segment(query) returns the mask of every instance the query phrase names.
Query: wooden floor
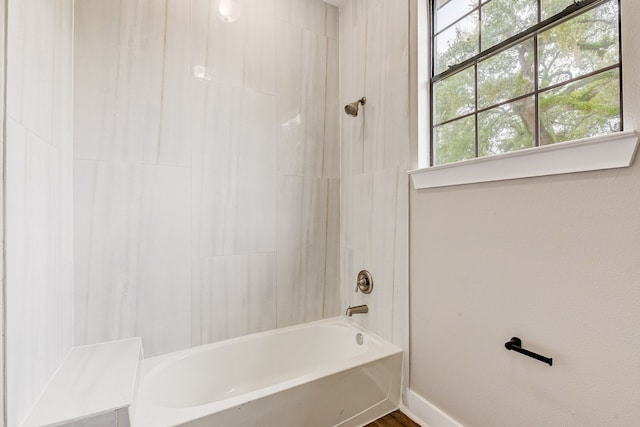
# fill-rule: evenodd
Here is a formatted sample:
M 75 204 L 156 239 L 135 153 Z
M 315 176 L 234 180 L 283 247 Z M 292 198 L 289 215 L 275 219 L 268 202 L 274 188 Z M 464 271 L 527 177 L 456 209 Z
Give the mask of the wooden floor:
M 364 427 L 420 427 L 420 425 L 416 423 L 409 418 L 399 410 L 397 410 L 377 420 Z

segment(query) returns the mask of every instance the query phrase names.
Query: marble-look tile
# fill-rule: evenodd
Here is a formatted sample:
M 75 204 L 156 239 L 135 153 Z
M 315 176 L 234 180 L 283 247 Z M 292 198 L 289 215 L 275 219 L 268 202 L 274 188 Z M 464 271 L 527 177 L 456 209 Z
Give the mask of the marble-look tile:
M 231 88 L 208 84 L 206 110 L 195 127 L 203 127 L 202 136 L 194 140 L 192 178 L 194 193 L 192 212 L 193 230 L 193 256 L 209 258 L 218 255 L 247 254 L 276 251 L 276 191 L 275 102 L 273 96 L 238 88 Z
M 397 344 L 406 348 L 408 333 L 408 315 L 407 308 L 409 305 L 409 267 L 408 263 L 409 257 L 409 193 L 410 189 L 409 176 L 403 168 L 398 168 L 396 212 L 395 221 L 395 241 L 394 246 L 395 250 L 394 257 L 394 294 L 392 342 Z
M 6 13 L 6 7 L 2 7 L 0 10 L 0 58 L 6 60 L 5 37 L 5 33 L 6 25 L 5 27 Z M 0 81 L 4 82 L 6 76 L 4 67 L 0 67 Z M 0 99 L 5 100 L 5 90 L 4 85 L 0 85 Z M 0 115 L 0 117 L 4 118 L 4 109 L 5 107 L 3 102 L 0 110 L 3 114 Z
M 162 99 L 165 35 L 167 23 L 166 2 L 157 1 L 147 2 L 138 2 L 122 1 L 120 5 L 120 13 L 118 17 L 119 31 L 117 42 L 117 58 L 105 58 L 93 45 L 95 61 L 104 67 L 104 61 L 115 60 L 118 64 L 116 80 L 108 83 L 106 87 L 111 87 L 115 95 L 114 102 L 116 119 L 111 140 L 101 140 L 102 144 L 99 148 L 100 157 L 88 157 L 97 160 L 130 161 L 151 164 L 158 163 L 160 139 L 160 124 Z M 97 90 L 105 90 L 104 81 Z M 83 87 L 75 91 L 85 91 L 90 88 Z M 82 37 L 76 37 L 76 41 L 81 42 Z M 177 166 L 177 162 L 171 164 Z
M 370 309 L 369 314 L 353 319 L 406 349 L 408 284 L 408 232 L 407 228 L 408 194 L 408 183 L 405 171 L 409 165 L 408 106 L 407 90 L 408 84 L 407 45 L 408 3 L 388 0 L 348 0 L 340 9 L 339 26 L 341 106 L 365 95 L 368 101 L 357 118 L 341 115 L 340 179 L 341 183 L 340 241 L 341 249 L 341 297 L 343 305 L 368 304 Z M 369 295 L 354 292 L 356 274 L 362 269 L 368 269 L 373 275 L 375 284 L 373 293 Z
M 61 0 L 55 2 L 55 8 L 53 42 L 54 47 L 51 103 L 53 107 L 50 143 L 61 149 L 68 161 L 72 161 L 73 153 L 73 0 Z M 72 173 L 72 164 L 68 164 L 62 170 Z M 72 190 L 72 182 L 62 187 Z
M 98 337 L 143 335 L 146 347 L 155 346 L 151 353 L 166 351 L 178 340 L 177 333 L 188 329 L 194 344 L 254 330 L 276 324 L 275 307 L 265 295 L 256 311 L 265 319 L 235 320 L 243 311 L 230 311 L 224 316 L 225 334 L 195 319 L 222 313 L 198 302 L 198 292 L 229 292 L 230 302 L 240 304 L 244 294 L 232 292 L 246 280 L 252 288 L 254 279 L 241 274 L 246 263 L 265 269 L 260 260 L 269 253 L 272 273 L 282 265 L 298 267 L 291 278 L 312 277 L 321 285 L 308 284 L 297 293 L 319 301 L 311 316 L 296 316 L 297 322 L 338 312 L 339 190 L 339 136 L 337 14 L 321 1 L 239 0 L 243 16 L 234 23 L 221 22 L 215 4 L 206 0 L 191 0 L 191 11 L 178 0 L 151 3 L 127 2 L 110 6 L 98 0 L 84 0 L 76 4 L 76 197 L 77 279 L 76 318 L 85 319 L 76 331 L 77 340 L 94 340 Z M 153 165 L 188 166 L 193 189 L 183 188 L 189 201 L 166 209 L 177 218 L 162 218 L 160 205 L 176 194 L 158 195 Z M 156 251 L 171 253 L 177 258 L 157 270 L 146 269 L 136 257 L 142 228 L 140 221 L 152 213 L 152 233 L 145 265 L 161 257 Z M 319 216 L 311 226 L 298 226 L 298 233 L 322 231 L 313 238 L 299 235 L 280 252 L 275 235 L 281 221 L 302 216 Z M 191 222 L 192 245 L 185 250 L 165 235 L 166 229 L 158 224 L 179 218 L 181 227 Z M 332 179 L 306 181 L 295 193 L 277 196 L 277 173 Z M 302 188 L 321 209 L 277 207 L 278 199 L 302 197 Z M 178 288 L 192 284 L 194 295 L 185 294 L 194 305 L 191 314 Z M 186 277 L 178 251 L 193 261 L 192 278 Z M 157 333 L 175 313 L 175 328 L 168 328 L 167 343 Z M 169 297 L 178 300 L 175 308 L 166 308 Z M 295 245 L 309 245 L 303 257 Z M 223 289 L 217 279 L 219 274 L 225 279 Z M 275 19 L 285 13 L 287 23 Z M 287 147 L 280 158 L 278 148 Z M 134 84 L 145 77 L 139 88 Z
M 326 35 L 326 21 L 328 4 L 321 0 L 291 0 L 289 5 L 290 9 L 290 22 L 295 25 L 300 26 L 312 32 L 317 35 L 324 36 Z
M 326 37 L 331 38 L 329 39 L 337 40 L 339 36 L 339 9 L 332 5 L 326 4 Z
M 63 427 L 124 427 L 119 418 L 118 415 L 120 411 L 111 411 L 111 412 L 87 419 L 82 420 L 63 425 Z M 127 423 L 123 425 L 128 425 L 130 423 L 126 422 Z
M 278 178 L 278 257 L 277 261 L 278 327 L 282 327 L 305 322 L 321 319 L 323 315 L 324 290 L 326 273 L 327 217 L 327 204 L 328 184 L 326 179 L 303 177 L 282 176 Z
M 348 1 L 341 6 L 338 19 L 339 45 L 339 64 L 340 104 L 344 105 L 346 99 L 349 99 L 353 93 L 352 85 L 349 77 L 353 66 L 351 53 L 353 42 L 353 33 L 352 18 L 353 6 L 352 1 Z
M 326 242 L 325 276 L 323 314 L 324 317 L 332 317 L 341 313 L 340 287 L 340 189 L 340 179 L 329 179 L 327 191 L 327 219 Z
M 115 148 L 115 129 L 117 117 L 116 100 L 118 91 L 115 85 L 118 80 L 119 70 L 119 50 L 120 28 L 118 24 L 120 17 L 120 3 L 108 3 L 98 0 L 84 0 L 75 4 L 74 71 L 74 83 L 75 87 L 74 100 L 74 157 L 89 159 L 112 159 L 111 150 Z
M 354 233 L 350 226 L 353 211 L 354 177 L 348 170 L 343 170 L 340 182 L 340 228 L 339 233 L 341 250 L 352 245 L 353 237 Z
M 348 277 L 343 279 L 348 287 L 361 269 L 366 269 L 372 274 L 374 281 L 374 290 L 371 294 L 353 293 L 348 296 L 348 305 L 368 304 L 369 308 L 369 315 L 359 318 L 359 322 L 388 340 L 392 339 L 393 300 L 395 283 L 396 229 L 398 194 L 398 168 L 393 168 L 370 174 L 356 176 L 355 185 L 357 197 L 351 220 L 347 225 L 356 229 L 354 239 L 350 246 L 354 250 L 352 270 L 347 272 Z
M 340 314 L 344 314 L 349 304 L 350 298 L 355 289 L 357 275 L 353 277 L 352 273 L 355 269 L 353 265 L 354 250 L 345 246 L 341 246 L 340 251 L 340 284 L 341 282 L 340 291 Z
M 71 346 L 72 340 L 72 300 L 71 183 L 72 129 L 71 124 L 72 68 L 72 2 L 68 0 L 55 1 L 26 0 L 7 2 L 8 21 L 7 58 L 7 102 L 6 179 L 6 295 L 11 304 L 6 307 L 7 416 L 9 425 L 18 425 Z
M 4 149 L 0 151 L 0 183 L 0 221 L 0 225 L 5 223 L 4 213 L 5 209 L 5 182 Z M 4 35 L 5 27 L 5 18 L 6 6 L 0 9 L 0 58 L 6 62 L 5 39 Z M 0 129 L 4 129 L 5 117 L 4 102 L 5 98 L 4 83 L 0 88 L 0 99 L 3 100 L 3 104 L 0 108 Z M 4 326 L 5 310 L 4 292 L 0 292 L 0 330 L 5 330 Z M 0 419 L 4 420 L 5 406 L 4 386 L 0 388 Z M 5 366 L 4 359 L 5 340 L 0 340 L 0 366 Z M 4 67 L 0 67 L 0 81 L 5 82 L 5 72 Z M 0 384 L 5 384 L 5 375 L 4 370 L 0 370 Z M 5 242 L 4 227 L 0 227 L 0 241 Z M 0 132 L 0 143 L 3 148 L 5 145 L 4 132 Z M 4 277 L 4 262 L 0 262 L 0 277 Z M 4 243 L 0 251 L 0 256 L 5 259 Z
M 0 329 L 5 330 L 4 314 L 6 310 L 4 294 L 0 295 Z M 0 418 L 4 419 L 5 408 L 4 401 L 5 403 L 4 387 L 0 387 Z M 4 358 L 5 340 L 0 340 L 0 366 L 5 366 Z M 2 192 L 2 201 L 0 201 L 0 219 L 1 223 L 5 223 L 4 212 L 4 201 L 5 199 L 3 190 Z M 4 267 L 4 263 L 0 263 L 0 277 L 4 277 L 5 273 Z M 5 374 L 3 370 L 0 373 L 0 383 L 5 384 Z M 3 247 L 0 251 L 0 255 L 4 259 L 6 255 L 4 248 L 4 244 Z M 5 236 L 3 231 L 0 231 L 0 239 L 5 242 Z M 1 188 L 4 188 L 4 179 L 0 177 L 0 184 Z M 0 164 L 4 164 L 3 154 L 0 154 Z M 3 126 L 4 121 L 1 117 L 0 120 L 0 126 Z M 4 168 L 0 166 L 0 171 L 4 176 Z M 4 147 L 4 142 L 0 136 L 0 141 Z M 0 108 L 0 116 L 3 117 L 3 112 Z
M 408 80 L 408 1 L 394 2 L 377 0 L 367 2 L 366 61 L 365 91 L 368 100 L 365 109 L 365 118 L 364 171 L 368 172 L 392 167 L 409 165 L 409 103 L 407 86 Z M 398 141 L 405 142 L 400 145 Z
M 345 23 L 343 27 L 346 27 L 348 36 L 344 41 L 342 52 L 349 58 L 349 62 L 345 63 L 344 74 L 342 83 L 346 84 L 342 93 L 343 97 L 346 96 L 345 102 L 351 102 L 363 96 L 368 96 L 364 92 L 365 88 L 366 66 L 366 58 L 368 45 L 367 34 L 368 23 L 366 19 L 367 7 L 367 3 L 353 1 L 350 8 L 345 9 Z M 348 22 L 351 17 L 351 23 Z
M 23 125 L 41 139 L 50 143 L 53 120 L 53 102 L 52 95 L 54 86 L 55 42 L 56 38 L 54 33 L 56 3 L 42 0 L 8 1 L 8 22 L 13 23 L 8 28 L 8 38 L 9 42 L 7 51 L 8 61 L 7 78 L 9 83 L 7 87 L 7 115 Z
M 107 3 L 97 0 L 88 0 L 77 3 L 75 10 L 78 24 L 76 32 L 76 105 L 75 112 L 76 158 L 97 160 L 130 161 L 151 164 L 159 163 L 163 80 L 165 37 L 167 22 L 167 3 L 158 1 Z M 164 159 L 163 163 L 177 165 L 187 157 L 178 155 L 178 160 Z
M 302 85 L 301 69 L 302 35 L 303 30 L 287 23 L 279 23 L 276 29 L 276 90 L 278 162 L 278 171 L 290 172 L 299 170 L 296 154 L 303 149 L 304 133 L 301 112 L 303 99 L 300 95 L 300 89 Z
M 249 30 L 246 7 L 247 1 L 236 0 L 242 10 L 242 16 L 235 22 L 223 22 L 216 3 L 209 0 L 191 0 L 191 38 L 190 42 L 191 56 L 190 64 L 192 75 L 196 78 L 227 86 L 238 87 L 243 87 L 244 63 L 244 48 L 246 36 Z
M 14 338 L 26 336 L 25 332 L 31 329 L 31 322 L 24 325 L 24 330 L 20 330 L 16 323 L 12 334 L 10 326 L 12 321 L 22 322 L 22 310 L 31 311 L 26 303 L 31 294 L 25 284 L 25 267 L 27 255 L 26 228 L 26 130 L 9 118 L 7 124 L 6 157 L 6 174 L 7 178 L 5 199 L 7 204 L 6 220 L 7 226 L 6 243 L 7 247 L 6 260 L 6 297 L 14 302 L 10 306 L 6 306 L 6 317 L 9 321 L 7 328 L 7 339 L 2 341 L 7 345 L 7 367 L 11 368 L 6 379 L 7 383 L 6 387 L 11 396 L 7 398 L 8 420 L 17 425 L 35 400 L 38 391 L 34 387 L 43 386 L 45 381 L 32 379 L 32 367 L 36 362 L 30 352 L 22 355 L 22 351 L 29 351 L 30 343 L 23 340 L 16 342 L 23 350 L 9 346 Z M 25 387 L 19 388 L 20 382 L 25 380 Z
M 246 18 L 247 22 L 246 39 L 244 50 L 244 87 L 275 95 L 276 81 L 276 39 L 275 0 L 247 0 L 247 9 Z
M 7 389 L 9 424 L 16 425 L 24 416 L 71 346 L 72 315 L 71 311 L 72 283 L 63 262 L 69 257 L 63 252 L 65 247 L 62 223 L 61 196 L 64 190 L 61 185 L 60 151 L 10 118 L 7 123 L 7 152 L 6 235 L 7 253 L 6 290 L 7 300 L 12 302 L 6 307 L 7 329 Z
M 353 4 L 353 0 L 347 1 L 339 8 L 338 23 L 338 28 L 339 38 L 342 43 L 342 38 L 344 34 L 348 36 L 352 33 L 353 27 L 352 22 Z
M 283 22 L 290 23 L 290 0 L 275 0 L 275 16 L 277 21 Z
M 193 258 L 192 263 L 193 273 L 192 308 L 192 345 L 199 345 L 275 328 L 276 324 L 276 253 L 262 253 L 262 254 L 227 256 L 219 256 L 211 258 Z
M 75 347 L 71 350 L 44 390 L 21 427 L 32 427 L 68 425 L 117 425 L 111 424 L 97 423 L 103 417 L 99 414 L 109 413 L 115 422 L 116 410 L 129 408 L 135 400 L 134 391 L 142 363 L 142 343 L 140 337 L 91 345 Z M 125 409 L 122 415 L 129 415 Z M 74 422 L 71 420 L 83 420 Z
M 349 174 L 354 175 L 363 173 L 364 135 L 364 115 L 360 113 L 358 117 L 348 116 L 344 112 L 341 118 L 340 143 L 340 161 L 341 167 L 340 174 L 342 178 Z
M 323 177 L 336 178 L 340 176 L 340 115 L 342 109 L 339 104 L 339 77 L 338 54 L 339 48 L 337 40 L 327 39 L 327 70 L 325 104 L 325 121 L 324 142 L 323 165 Z
M 75 344 L 85 344 L 142 335 L 146 356 L 152 356 L 188 347 L 190 343 L 190 221 L 190 172 L 185 168 L 76 160 L 75 165 L 75 307 Z
M 393 311 L 391 341 L 405 349 L 409 349 L 409 232 L 409 199 L 410 187 L 409 178 L 405 168 L 398 168 L 397 206 L 395 239 L 394 270 Z M 403 369 L 403 384 L 409 384 L 409 369 Z M 404 366 L 409 366 L 409 352 L 405 351 L 403 355 Z
M 278 28 L 277 35 L 276 61 L 277 65 L 277 116 L 278 130 L 277 134 L 278 144 L 278 174 L 283 175 L 310 176 L 321 177 L 323 172 L 323 167 L 325 132 L 325 115 L 327 67 L 327 38 L 282 22 Z
M 59 217 L 56 227 L 60 236 L 56 258 L 58 282 L 65 292 L 59 309 L 68 317 L 68 322 L 71 327 L 73 305 L 72 300 L 74 268 L 73 227 L 73 116 L 73 0 L 62 0 L 56 2 L 54 36 L 55 53 L 54 58 L 53 118 L 52 134 L 50 144 L 57 148 L 57 174 L 59 181 L 58 205 Z M 73 335 L 73 330 L 68 328 L 60 331 L 66 334 L 65 341 L 71 346 Z
M 188 65 L 190 60 L 190 19 L 189 8 L 184 6 L 184 0 L 168 0 L 166 4 L 166 27 L 163 64 L 162 73 L 162 91 L 160 101 L 160 108 L 158 145 L 156 163 L 165 165 L 186 166 L 191 166 L 191 143 L 190 120 L 194 107 L 192 103 L 191 73 Z M 140 66 L 134 63 L 134 67 Z
M 366 23 L 354 28 L 352 17 L 355 2 L 349 1 L 342 6 L 340 16 L 340 36 L 339 45 L 340 77 L 340 107 L 357 100 L 366 95 L 364 91 L 365 71 L 364 66 L 366 58 L 366 32 L 362 30 L 366 28 Z M 341 169 L 352 174 L 362 173 L 363 163 L 364 123 L 366 119 L 366 105 L 358 117 L 347 116 L 340 108 L 341 126 Z
M 301 73 L 302 85 L 300 94 L 302 98 L 301 109 L 301 117 L 304 128 L 304 154 L 302 155 L 304 171 L 301 175 L 322 176 L 322 163 L 318 162 L 324 160 L 325 120 L 326 110 L 327 50 L 327 39 L 313 34 L 307 31 L 303 31 L 302 38 Z
M 325 36 L 327 28 L 326 22 L 328 5 L 321 0 L 276 0 L 276 19 L 308 30 L 313 32 L 317 35 Z
M 352 28 L 362 25 L 366 25 L 368 17 L 367 12 L 368 5 L 370 0 L 351 0 L 350 2 L 352 6 L 351 22 Z M 389 0 L 393 3 L 397 3 L 391 0 Z M 374 1 L 379 1 L 377 0 L 371 0 Z M 385 1 L 390 1 L 388 0 L 382 0 Z

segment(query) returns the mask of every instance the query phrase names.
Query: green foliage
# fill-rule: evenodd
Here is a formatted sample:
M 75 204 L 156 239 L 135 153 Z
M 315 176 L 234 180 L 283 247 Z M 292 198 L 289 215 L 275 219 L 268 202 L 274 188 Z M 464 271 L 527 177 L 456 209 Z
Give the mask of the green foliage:
M 485 156 L 497 154 L 534 146 L 535 142 L 535 135 L 531 133 L 528 123 L 526 119 L 528 117 L 535 121 L 534 109 L 535 105 L 533 96 L 511 103 L 502 105 L 493 109 L 478 114 L 479 138 L 479 156 Z
M 619 99 L 620 84 L 618 71 L 614 69 L 561 87 L 542 94 L 540 98 L 541 126 L 549 131 L 551 139 L 548 143 L 562 142 L 586 137 L 614 132 L 619 130 L 619 118 L 620 114 Z
M 470 159 L 475 157 L 475 116 L 470 116 L 435 128 L 434 133 L 435 138 L 434 155 L 434 165 L 442 164 L 460 160 Z
M 465 114 L 474 112 L 475 106 L 475 89 L 473 68 L 468 68 L 450 77 L 439 82 L 434 85 L 434 103 L 435 123 L 440 123 Z
M 565 141 L 617 131 L 620 127 L 619 70 L 599 71 L 619 62 L 617 0 L 611 0 L 538 35 L 538 53 L 537 76 L 533 37 L 477 63 L 477 86 L 474 79 L 476 74 L 474 66 L 441 80 L 434 85 L 434 164 L 441 164 L 475 157 L 475 139 L 478 134 L 478 155 L 483 156 L 502 153 L 533 146 L 537 134 L 540 145 Z M 532 25 L 537 14 L 535 0 L 491 0 L 482 12 L 482 48 L 493 45 Z M 455 37 L 449 38 L 445 49 L 441 45 L 437 53 L 439 64 L 453 65 L 475 54 L 478 46 L 477 15 L 472 14 L 467 20 L 476 19 L 475 26 L 458 26 Z M 573 0 L 543 0 L 543 18 L 552 15 L 570 5 Z M 541 91 L 538 96 L 540 121 L 536 124 L 535 84 L 536 79 Z M 478 129 L 476 133 L 475 92 L 476 85 L 479 112 L 477 116 Z M 443 125 L 437 125 L 461 116 L 466 116 Z M 439 67 L 437 73 L 447 68 Z M 576 79 L 589 74 L 586 78 Z
M 535 24 L 537 20 L 537 0 L 493 0 L 482 7 L 482 35 L 481 46 L 483 50 L 489 48 Z

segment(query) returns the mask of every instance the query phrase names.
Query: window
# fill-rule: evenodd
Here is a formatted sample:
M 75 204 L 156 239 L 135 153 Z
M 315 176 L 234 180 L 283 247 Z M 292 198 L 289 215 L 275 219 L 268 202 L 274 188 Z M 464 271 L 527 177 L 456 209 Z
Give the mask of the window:
M 432 0 L 431 166 L 505 153 L 522 149 L 622 131 L 619 0 Z

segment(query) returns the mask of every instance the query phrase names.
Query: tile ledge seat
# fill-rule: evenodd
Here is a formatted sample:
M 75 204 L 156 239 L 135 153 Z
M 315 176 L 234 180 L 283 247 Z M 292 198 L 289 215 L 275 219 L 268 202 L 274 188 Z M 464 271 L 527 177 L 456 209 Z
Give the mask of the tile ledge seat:
M 620 132 L 550 145 L 525 149 L 498 155 L 473 159 L 430 167 L 421 168 L 409 171 L 415 189 L 423 189 L 495 181 L 589 171 L 628 167 L 633 163 L 638 144 L 639 133 L 634 130 Z
M 134 402 L 141 363 L 143 355 L 141 338 L 132 338 L 72 348 L 45 388 L 23 423 L 21 427 L 52 426 L 71 426 L 86 421 L 100 419 L 113 419 L 113 425 L 127 426 L 132 424 L 132 416 L 129 412 Z

